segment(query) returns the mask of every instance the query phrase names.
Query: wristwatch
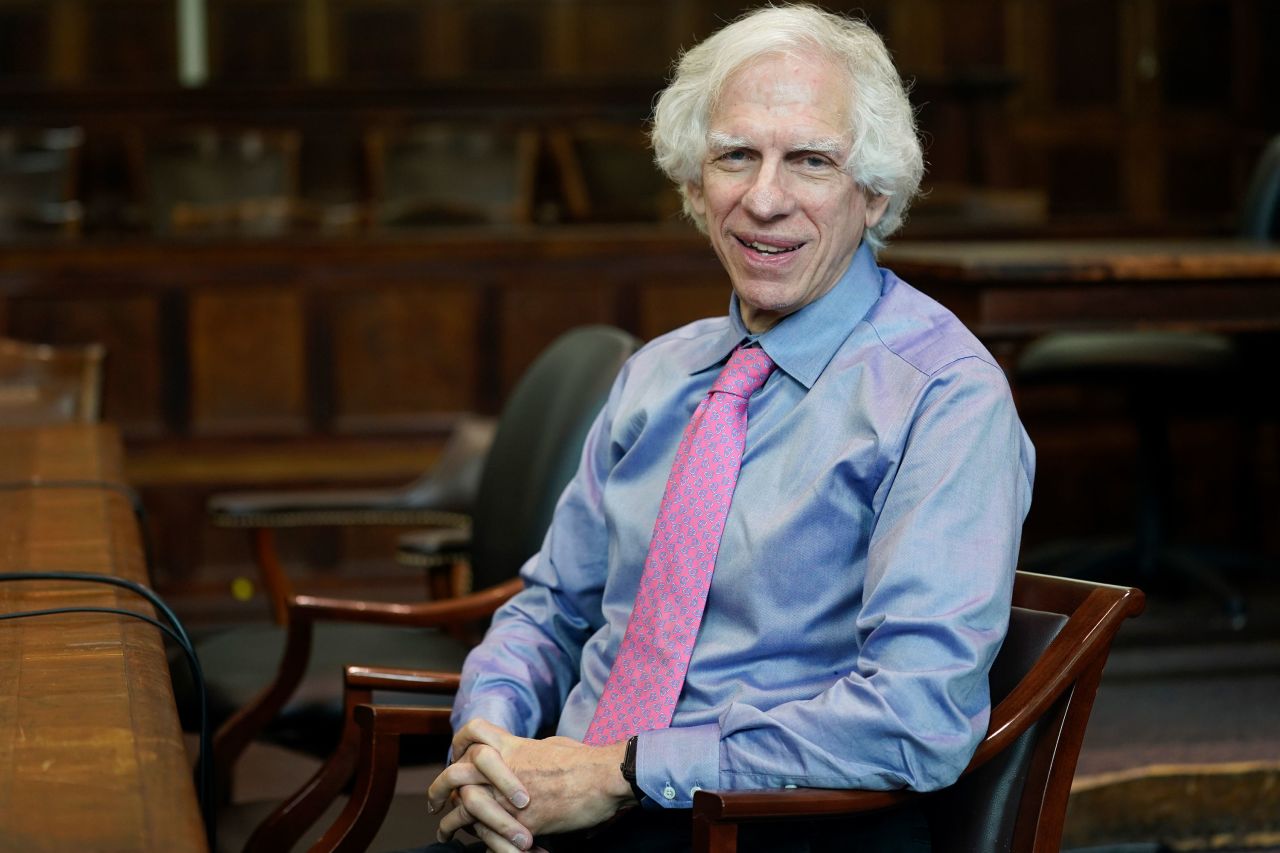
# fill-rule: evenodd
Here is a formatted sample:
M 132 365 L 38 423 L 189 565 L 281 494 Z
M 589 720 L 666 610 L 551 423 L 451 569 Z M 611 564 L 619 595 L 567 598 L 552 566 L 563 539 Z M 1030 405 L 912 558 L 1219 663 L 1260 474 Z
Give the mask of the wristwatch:
M 642 801 L 646 795 L 637 782 L 637 752 L 638 736 L 632 736 L 627 743 L 623 761 L 620 766 L 622 776 L 630 785 L 637 802 Z

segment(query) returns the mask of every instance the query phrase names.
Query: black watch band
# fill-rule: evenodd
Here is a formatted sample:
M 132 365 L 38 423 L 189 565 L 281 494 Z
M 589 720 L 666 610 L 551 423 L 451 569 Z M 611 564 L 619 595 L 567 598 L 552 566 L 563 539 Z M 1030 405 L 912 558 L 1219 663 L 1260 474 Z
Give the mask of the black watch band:
M 645 794 L 637 783 L 637 760 L 636 756 L 638 740 L 638 736 L 632 736 L 627 743 L 623 761 L 620 766 L 622 776 L 630 785 L 637 802 L 643 801 Z

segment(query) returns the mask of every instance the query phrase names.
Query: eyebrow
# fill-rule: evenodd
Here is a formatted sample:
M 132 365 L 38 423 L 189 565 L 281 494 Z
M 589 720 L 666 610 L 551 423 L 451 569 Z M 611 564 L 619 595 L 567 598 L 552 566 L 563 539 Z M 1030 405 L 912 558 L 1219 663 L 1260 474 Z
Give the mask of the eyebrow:
M 838 138 L 827 137 L 803 141 L 789 148 L 794 152 L 809 152 L 836 155 L 842 154 L 846 146 L 844 141 Z M 709 148 L 716 151 L 725 151 L 740 148 L 751 148 L 751 143 L 746 138 L 735 136 L 719 131 L 708 131 L 707 140 Z

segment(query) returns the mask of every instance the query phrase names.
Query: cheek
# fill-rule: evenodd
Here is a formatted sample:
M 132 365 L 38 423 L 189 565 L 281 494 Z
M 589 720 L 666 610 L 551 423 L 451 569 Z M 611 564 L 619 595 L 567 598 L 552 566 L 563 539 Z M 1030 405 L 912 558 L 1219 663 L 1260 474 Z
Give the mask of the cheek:
M 858 199 L 851 199 L 847 197 L 834 198 L 828 197 L 816 199 L 806 206 L 810 218 L 818 225 L 819 229 L 838 234 L 846 234 L 854 230 L 862 230 L 865 224 L 865 209 Z

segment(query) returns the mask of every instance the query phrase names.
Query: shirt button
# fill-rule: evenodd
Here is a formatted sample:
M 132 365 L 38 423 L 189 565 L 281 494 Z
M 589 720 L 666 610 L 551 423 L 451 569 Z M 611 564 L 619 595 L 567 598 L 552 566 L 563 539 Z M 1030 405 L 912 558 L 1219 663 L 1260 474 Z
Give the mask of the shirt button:
M 796 789 L 798 785 L 794 784 L 786 784 L 783 789 L 791 790 Z
M 668 800 L 673 800 L 676 796 L 677 792 L 671 785 L 667 785 L 662 792 L 663 796 Z
M 695 785 L 690 788 L 689 795 L 691 799 L 698 791 L 702 790 L 701 786 Z

